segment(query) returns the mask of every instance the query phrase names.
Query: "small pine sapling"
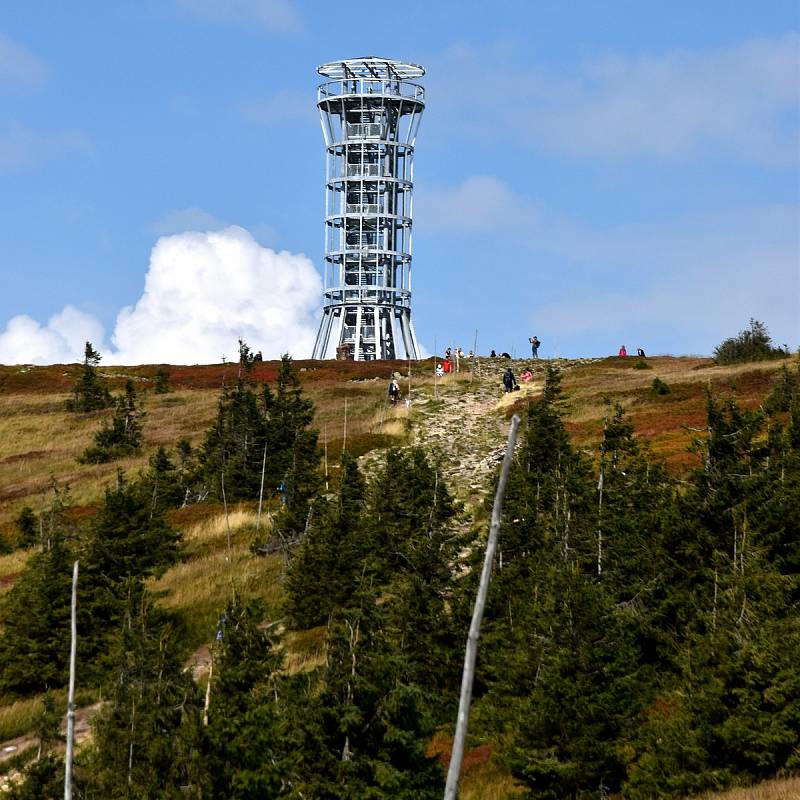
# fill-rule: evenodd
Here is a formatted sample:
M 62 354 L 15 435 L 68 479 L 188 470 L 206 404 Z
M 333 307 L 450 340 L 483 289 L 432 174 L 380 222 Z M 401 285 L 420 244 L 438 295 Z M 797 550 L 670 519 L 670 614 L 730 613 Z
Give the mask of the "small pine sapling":
M 72 392 L 73 397 L 65 403 L 68 411 L 85 412 L 104 409 L 112 405 L 113 401 L 107 388 L 101 381 L 97 373 L 97 367 L 101 359 L 99 352 L 94 349 L 90 341 L 86 341 L 84 359 L 81 375 L 73 387 Z

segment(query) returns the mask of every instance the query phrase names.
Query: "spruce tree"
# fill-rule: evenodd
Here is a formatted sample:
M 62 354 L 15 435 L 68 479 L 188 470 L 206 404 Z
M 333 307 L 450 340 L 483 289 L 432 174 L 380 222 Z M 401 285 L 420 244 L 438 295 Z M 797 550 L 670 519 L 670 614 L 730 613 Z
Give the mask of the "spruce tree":
M 115 486 L 106 489 L 103 505 L 88 525 L 81 552 L 81 577 L 78 590 L 79 657 L 101 674 L 105 670 L 108 639 L 119 626 L 121 617 L 130 593 L 141 595 L 145 578 L 159 574 L 177 560 L 180 536 L 166 524 L 163 513 L 157 506 L 154 510 L 150 497 L 144 497 L 139 486 L 126 480 L 120 470 Z
M 212 785 L 212 796 L 232 800 L 250 800 L 287 795 L 286 786 L 291 773 L 291 763 L 281 725 L 281 712 L 288 713 L 278 695 L 277 674 L 281 662 L 267 634 L 259 627 L 264 613 L 263 607 L 257 603 L 245 605 L 234 599 L 228 606 L 223 616 L 213 654 L 214 661 L 209 698 L 206 759 Z
M 52 540 L 50 548 L 33 556 L 5 599 L 2 608 L 3 635 L 0 639 L 0 690 L 22 694 L 60 687 L 66 683 L 68 665 L 71 582 L 73 552 L 60 537 Z
M 283 483 L 285 504 L 280 524 L 289 531 L 299 533 L 304 530 L 308 515 L 309 503 L 320 484 L 318 471 L 320 454 L 317 448 L 318 431 L 310 428 L 314 415 L 313 402 L 303 396 L 302 387 L 295 367 L 290 356 L 284 354 L 279 367 L 274 394 L 266 387 L 263 394 L 263 403 L 268 421 L 266 445 L 269 462 L 269 477 L 275 487 Z
M 344 452 L 339 491 L 334 501 L 317 498 L 314 508 L 314 519 L 296 555 L 291 563 L 287 578 L 287 609 L 296 626 L 305 628 L 324 623 L 334 609 L 347 607 L 352 601 L 359 576 L 363 573 L 368 544 L 365 539 L 363 515 L 365 484 L 354 458 Z
M 365 594 L 358 605 L 335 619 L 331 627 L 326 667 L 321 676 L 322 686 L 308 693 L 295 733 L 297 788 L 304 796 L 348 800 L 390 797 L 400 800 L 423 800 L 441 797 L 444 786 L 443 771 L 437 760 L 426 755 L 425 746 L 434 729 L 434 722 L 421 692 L 408 680 L 407 659 L 392 650 L 384 625 L 381 608 L 369 594 Z
M 209 781 L 204 760 L 201 723 L 202 699 L 189 674 L 184 669 L 174 645 L 174 635 L 167 617 L 155 607 L 151 599 L 134 585 L 128 592 L 120 627 L 111 649 L 110 702 L 95 717 L 88 795 L 106 798 L 205 798 Z
M 68 410 L 79 412 L 86 412 L 103 409 L 111 406 L 113 402 L 109 392 L 97 374 L 97 367 L 101 359 L 100 354 L 93 347 L 91 343 L 86 341 L 84 359 L 81 373 L 79 378 L 72 389 L 72 398 L 65 403 Z
M 222 482 L 224 482 L 227 500 L 249 499 L 258 496 L 261 477 L 261 470 L 266 434 L 266 423 L 263 413 L 259 408 L 256 394 L 246 381 L 240 379 L 231 387 L 223 387 L 219 402 L 217 418 L 207 432 L 199 457 L 199 476 L 212 497 L 222 499 Z
M 86 449 L 79 459 L 83 463 L 103 463 L 136 454 L 141 446 L 143 437 L 142 424 L 143 416 L 132 381 L 128 380 L 125 387 L 125 394 L 117 399 L 115 412 L 110 424 L 105 421 L 95 435 L 95 444 Z

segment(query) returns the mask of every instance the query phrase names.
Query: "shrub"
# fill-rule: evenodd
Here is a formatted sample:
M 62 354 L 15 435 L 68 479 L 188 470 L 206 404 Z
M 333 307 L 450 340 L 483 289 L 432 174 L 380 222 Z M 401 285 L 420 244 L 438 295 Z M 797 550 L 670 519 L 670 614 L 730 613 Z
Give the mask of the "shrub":
M 156 374 L 155 381 L 154 390 L 156 394 L 163 394 L 168 393 L 171 391 L 169 383 L 169 379 L 170 375 L 169 370 L 165 368 L 160 368 Z
M 741 331 L 735 338 L 728 338 L 715 348 L 713 358 L 717 364 L 723 365 L 773 359 L 785 358 L 789 356 L 788 347 L 774 347 L 765 324 L 751 317 L 749 328 Z
M 651 385 L 651 388 L 654 393 L 658 395 L 666 395 L 670 393 L 671 389 L 669 385 L 658 377 L 655 377 Z
M 642 358 L 640 358 L 633 364 L 633 368 L 639 370 L 648 370 L 653 368 Z

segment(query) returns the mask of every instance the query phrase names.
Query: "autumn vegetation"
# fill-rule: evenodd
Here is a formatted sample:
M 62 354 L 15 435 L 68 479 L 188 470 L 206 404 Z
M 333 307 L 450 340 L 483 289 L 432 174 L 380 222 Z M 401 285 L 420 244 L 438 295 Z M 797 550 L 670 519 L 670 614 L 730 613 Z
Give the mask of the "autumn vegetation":
M 80 743 L 75 770 L 76 796 L 86 798 L 440 798 L 449 756 L 466 634 L 486 532 L 493 478 L 479 490 L 427 438 L 471 396 L 498 384 L 504 365 L 487 360 L 436 384 L 431 363 L 402 363 L 256 362 L 243 341 L 238 364 L 103 368 L 89 342 L 82 366 L 0 367 L 0 620 L 0 739 L 24 738 L 27 747 L 11 762 L 10 798 L 50 798 L 63 794 L 63 717 L 67 671 L 70 565 L 79 560 L 78 703 L 92 708 L 91 735 Z M 510 413 L 523 417 L 481 640 L 461 798 L 682 798 L 758 784 L 770 800 L 800 772 L 800 614 L 800 370 L 784 350 L 759 360 L 647 358 L 544 362 L 526 391 L 486 404 L 487 453 Z M 386 407 L 386 380 L 395 370 L 414 401 L 410 409 Z

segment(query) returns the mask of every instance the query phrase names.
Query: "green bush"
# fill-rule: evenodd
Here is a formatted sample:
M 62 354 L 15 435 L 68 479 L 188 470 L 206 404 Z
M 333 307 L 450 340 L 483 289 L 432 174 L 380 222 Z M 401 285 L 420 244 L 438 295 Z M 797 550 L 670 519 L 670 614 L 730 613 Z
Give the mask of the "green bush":
M 728 338 L 715 348 L 713 358 L 717 364 L 722 365 L 785 358 L 789 356 L 788 347 L 774 347 L 765 324 L 751 317 L 749 329 L 742 330 L 735 338 Z
M 648 370 L 653 368 L 642 358 L 640 358 L 633 364 L 633 368 L 639 370 Z
M 671 389 L 669 385 L 658 377 L 655 377 L 651 385 L 651 388 L 654 393 L 658 395 L 666 395 L 671 393 Z

